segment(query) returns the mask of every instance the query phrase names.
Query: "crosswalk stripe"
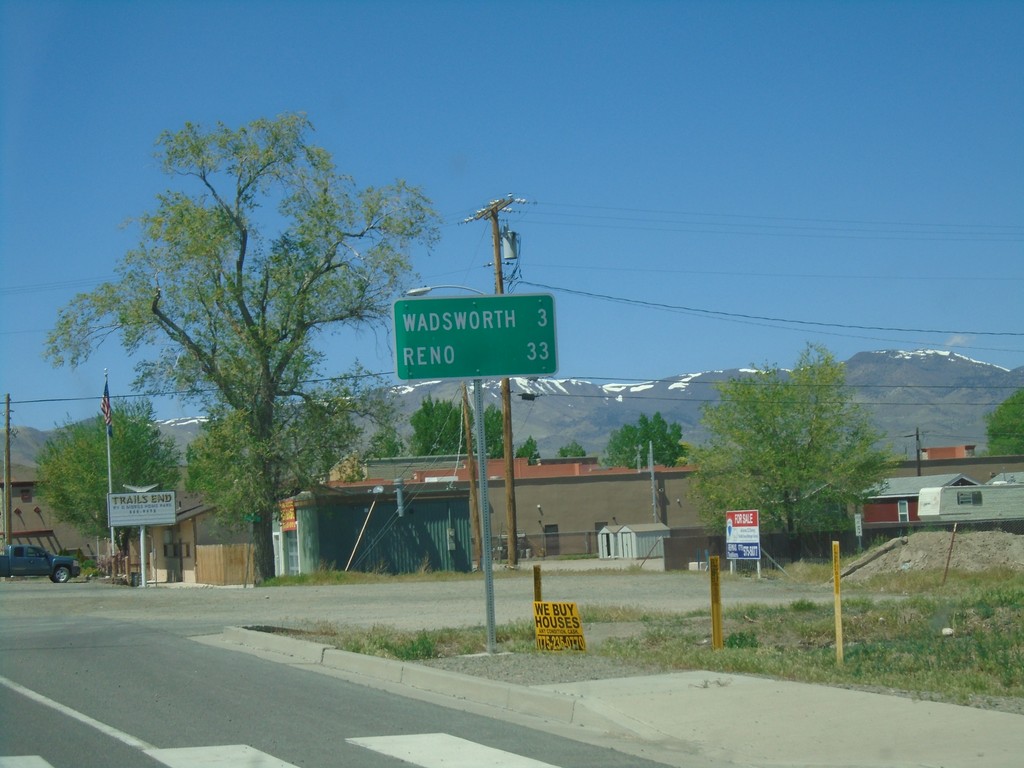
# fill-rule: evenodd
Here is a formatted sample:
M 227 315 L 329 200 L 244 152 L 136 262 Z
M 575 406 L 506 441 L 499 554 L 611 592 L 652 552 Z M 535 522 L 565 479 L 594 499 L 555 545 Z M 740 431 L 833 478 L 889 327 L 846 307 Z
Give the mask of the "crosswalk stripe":
M 550 764 L 512 753 L 496 749 L 444 733 L 357 738 L 349 738 L 347 742 L 383 754 L 400 759 L 422 768 L 558 768 Z
M 0 756 L 0 768 L 53 768 L 51 764 L 39 756 L 12 756 L 6 757 Z
M 235 768 L 240 765 L 249 768 L 297 768 L 293 765 L 246 745 L 223 745 L 221 746 L 153 749 L 144 750 L 146 754 L 170 768 Z

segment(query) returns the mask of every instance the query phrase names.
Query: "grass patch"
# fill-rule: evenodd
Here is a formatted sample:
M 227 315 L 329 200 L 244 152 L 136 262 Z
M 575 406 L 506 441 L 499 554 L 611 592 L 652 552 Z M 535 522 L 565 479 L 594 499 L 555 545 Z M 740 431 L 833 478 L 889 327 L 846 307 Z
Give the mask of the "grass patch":
M 486 651 L 486 630 L 482 627 L 431 630 L 403 631 L 384 625 L 377 625 L 370 628 L 358 628 L 344 627 L 327 622 L 310 622 L 297 628 L 285 629 L 275 627 L 272 631 L 327 645 L 350 652 L 406 661 L 413 661 L 444 657 L 482 653 Z M 519 653 L 534 652 L 533 622 L 523 621 L 496 627 L 496 640 L 502 651 Z
M 835 662 L 833 602 L 800 599 L 784 605 L 749 604 L 723 611 L 724 650 L 711 650 L 709 610 L 681 614 L 657 612 L 626 606 L 580 606 L 585 626 L 597 623 L 632 623 L 642 628 L 628 637 L 612 637 L 588 649 L 588 653 L 651 669 L 753 674 L 795 681 L 899 690 L 932 699 L 965 704 L 994 698 L 1024 699 L 1024 573 L 1001 571 L 986 573 L 951 573 L 944 586 L 938 573 L 912 577 L 879 577 L 843 599 L 844 665 Z M 441 657 L 485 652 L 487 635 L 483 627 L 403 632 L 383 625 L 367 629 L 345 628 L 323 623 L 312 623 L 289 633 L 354 652 L 410 661 Z M 498 650 L 505 652 L 535 653 L 532 621 L 526 620 L 497 627 Z M 373 579 L 422 578 L 344 574 L 359 584 Z
M 969 703 L 985 697 L 1024 698 L 1024 574 L 1007 572 L 999 575 L 953 574 L 943 588 L 935 573 L 920 583 L 927 585 L 926 592 L 901 599 L 860 595 L 843 600 L 844 665 L 836 664 L 833 605 L 800 599 L 786 606 L 749 605 L 725 610 L 723 618 L 724 651 L 711 650 L 709 616 L 668 617 L 646 622 L 643 636 L 608 641 L 599 649 L 602 654 L 674 670 L 697 670 L 756 674 L 796 681 L 895 689 L 958 703 Z M 891 590 L 890 582 L 876 588 Z
M 449 571 L 433 571 L 426 567 L 414 573 L 392 574 L 382 569 L 371 571 L 345 571 L 322 567 L 311 573 L 274 577 L 259 583 L 261 587 L 362 585 L 379 583 L 444 582 L 475 580 L 481 578 L 480 574 L 474 574 Z M 496 579 L 519 577 L 518 572 L 495 570 L 494 575 Z

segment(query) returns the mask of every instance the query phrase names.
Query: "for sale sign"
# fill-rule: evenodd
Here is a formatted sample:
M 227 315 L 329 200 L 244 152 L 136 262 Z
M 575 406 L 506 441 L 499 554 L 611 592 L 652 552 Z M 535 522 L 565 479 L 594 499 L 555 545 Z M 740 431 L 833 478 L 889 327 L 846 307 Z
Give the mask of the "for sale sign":
M 758 510 L 746 510 L 742 511 L 726 511 L 726 557 L 730 560 L 759 560 L 761 556 L 760 551 L 759 520 Z

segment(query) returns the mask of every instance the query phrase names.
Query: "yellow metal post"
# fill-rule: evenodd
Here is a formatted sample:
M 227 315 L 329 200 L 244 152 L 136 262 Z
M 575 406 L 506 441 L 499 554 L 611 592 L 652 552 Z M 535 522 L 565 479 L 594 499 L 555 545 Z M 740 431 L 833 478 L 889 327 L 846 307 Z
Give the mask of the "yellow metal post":
M 843 664 L 843 638 L 840 581 L 840 559 L 839 542 L 833 540 L 832 545 L 833 569 L 834 595 L 835 629 L 836 639 L 836 657 L 838 666 Z

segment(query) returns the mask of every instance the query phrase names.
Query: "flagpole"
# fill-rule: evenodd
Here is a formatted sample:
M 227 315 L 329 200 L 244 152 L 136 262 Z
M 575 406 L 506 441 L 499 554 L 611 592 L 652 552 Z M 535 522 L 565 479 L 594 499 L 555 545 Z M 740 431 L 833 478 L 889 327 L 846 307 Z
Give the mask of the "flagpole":
M 111 409 L 109 397 L 109 389 L 107 368 L 104 372 L 105 379 L 104 394 L 102 408 L 105 422 L 108 490 L 108 497 L 112 492 L 111 436 Z M 110 524 L 110 549 L 111 577 L 113 580 L 115 567 L 115 536 L 114 527 Z M 108 508 L 108 523 L 110 522 Z

